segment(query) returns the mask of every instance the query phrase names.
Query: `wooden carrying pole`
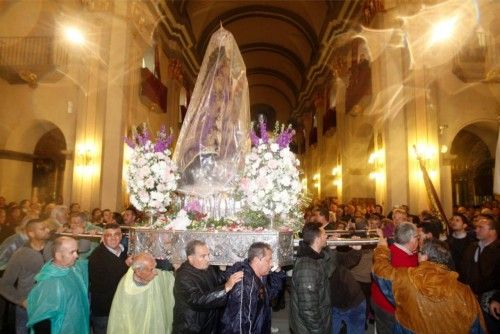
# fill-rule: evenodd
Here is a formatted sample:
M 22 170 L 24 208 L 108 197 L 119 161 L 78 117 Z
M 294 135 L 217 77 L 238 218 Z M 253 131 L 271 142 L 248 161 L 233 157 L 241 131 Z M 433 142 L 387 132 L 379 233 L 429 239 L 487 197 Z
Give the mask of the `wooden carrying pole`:
M 449 233 L 448 226 L 448 221 L 434 186 L 430 178 L 426 168 L 419 154 L 415 145 L 413 145 L 419 165 L 423 175 L 423 178 L 429 201 L 432 211 L 437 215 L 441 222 L 444 230 L 447 234 Z

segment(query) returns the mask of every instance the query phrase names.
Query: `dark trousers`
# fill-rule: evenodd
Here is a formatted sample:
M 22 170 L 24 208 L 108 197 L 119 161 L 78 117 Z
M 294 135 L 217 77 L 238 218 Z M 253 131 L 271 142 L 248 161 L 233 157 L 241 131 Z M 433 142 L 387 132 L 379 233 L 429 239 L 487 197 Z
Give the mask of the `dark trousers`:
M 375 303 L 372 300 L 372 308 L 374 312 L 375 317 L 375 321 L 377 334 L 390 334 L 394 333 L 395 319 L 394 315 L 387 312 L 381 308 Z
M 487 328 L 490 334 L 491 333 L 500 333 L 500 320 L 495 319 L 494 317 L 489 314 L 485 312 L 483 312 L 483 314 Z

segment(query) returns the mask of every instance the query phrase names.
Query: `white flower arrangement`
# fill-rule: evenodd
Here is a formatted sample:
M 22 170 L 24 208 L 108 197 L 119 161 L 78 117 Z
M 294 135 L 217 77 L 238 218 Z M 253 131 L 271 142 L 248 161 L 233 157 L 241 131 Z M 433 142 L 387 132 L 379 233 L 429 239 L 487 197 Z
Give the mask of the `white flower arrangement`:
M 251 130 L 252 150 L 245 157 L 245 167 L 237 188 L 243 202 L 250 210 L 262 212 L 271 219 L 282 216 L 289 216 L 298 207 L 302 192 L 302 185 L 299 178 L 299 168 L 300 162 L 290 150 L 289 145 L 294 134 L 290 126 L 286 129 L 277 125 L 274 132 L 274 139 L 268 136 L 265 123 L 262 119 L 259 123 L 260 133 L 260 138 Z
M 177 189 L 177 181 L 179 177 L 175 163 L 170 159 L 171 153 L 169 147 L 172 141 L 172 135 L 168 136 L 164 126 L 158 133 L 156 142 L 152 142 L 147 128 L 143 126 L 138 134 L 131 139 L 125 137 L 125 141 L 132 150 L 130 162 L 125 174 L 126 182 L 131 204 L 139 210 L 147 212 L 153 215 L 164 213 L 172 201 L 172 192 Z

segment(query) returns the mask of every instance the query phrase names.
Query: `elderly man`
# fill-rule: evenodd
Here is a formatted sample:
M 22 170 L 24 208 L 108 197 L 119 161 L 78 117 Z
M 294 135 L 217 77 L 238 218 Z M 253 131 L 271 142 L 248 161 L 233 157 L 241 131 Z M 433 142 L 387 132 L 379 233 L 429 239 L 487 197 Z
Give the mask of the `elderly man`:
M 100 227 L 93 225 L 89 222 L 86 222 L 86 216 L 83 212 L 71 214 L 69 223 L 70 227 L 68 231 L 66 231 L 76 235 L 81 234 L 87 233 L 94 234 L 103 230 Z M 81 259 L 87 259 L 95 248 L 98 246 L 98 242 L 89 239 L 83 238 L 78 238 L 78 252 Z
M 418 249 L 418 237 L 416 225 L 404 221 L 396 226 L 394 238 L 394 243 L 389 247 L 391 254 L 391 264 L 395 267 L 416 267 L 418 264 L 417 247 Z M 394 315 L 395 309 L 394 304 L 385 297 L 377 283 L 373 282 L 371 287 L 372 307 L 374 312 L 377 331 L 380 334 L 392 334 L 395 322 Z
M 28 295 L 28 327 L 44 327 L 50 324 L 50 330 L 51 334 L 68 333 L 74 333 L 85 334 L 89 332 L 88 274 L 87 260 L 76 261 L 78 257 L 78 247 L 75 239 L 68 237 L 59 237 L 54 242 L 53 250 L 54 256 L 53 261 L 47 262 L 35 277 L 37 283 Z
M 272 249 L 268 244 L 261 242 L 255 242 L 249 247 L 247 259 L 232 266 L 228 271 L 229 275 L 239 271 L 243 271 L 243 279 L 229 293 L 228 300 L 222 318 L 220 333 L 271 333 L 271 311 L 270 300 L 276 297 L 283 287 L 284 282 L 286 278 L 286 274 L 282 271 L 270 273 L 272 265 Z
M 63 228 L 68 221 L 68 211 L 66 206 L 58 205 L 48 204 L 46 208 L 46 213 L 50 216 L 46 220 L 46 224 L 51 232 L 57 231 Z
M 332 312 L 330 296 L 330 277 L 333 275 L 335 260 L 331 252 L 326 246 L 327 237 L 323 227 L 320 223 L 306 223 L 302 230 L 303 239 L 300 243 L 297 252 L 297 259 L 293 269 L 290 312 L 290 327 L 294 334 L 321 333 L 331 333 L 331 316 Z
M 174 298 L 173 294 L 174 278 L 172 273 L 156 269 L 156 261 L 149 253 L 140 253 L 134 257 L 131 267 L 121 280 L 115 293 L 109 317 L 107 332 L 111 334 L 116 333 L 122 334 L 127 333 L 133 334 L 140 333 L 172 333 L 172 325 Z
M 479 305 L 471 289 L 458 281 L 458 274 L 450 269 L 449 265 L 452 264 L 452 258 L 446 243 L 435 239 L 428 239 L 424 241 L 418 257 L 419 266 L 415 268 L 394 268 L 390 262 L 391 253 L 387 245 L 387 241 L 383 236 L 383 232 L 379 231 L 379 244 L 374 253 L 374 277 L 386 296 L 396 305 L 394 333 L 458 333 L 486 333 L 484 322 Z
M 8 262 L 6 270 L 0 282 L 0 293 L 8 300 L 16 305 L 16 333 L 28 333 L 27 326 L 26 299 L 34 284 L 34 277 L 40 270 L 46 261 L 50 260 L 52 257 L 49 247 L 46 247 L 46 242 L 49 237 L 49 231 L 42 219 L 33 219 L 28 221 L 25 228 L 29 241 L 22 247 L 15 252 Z
M 122 233 L 119 225 L 115 224 L 109 224 L 104 227 L 104 232 L 102 238 L 102 242 L 92 253 L 89 258 L 89 288 L 91 299 L 91 316 L 93 331 L 95 334 L 106 333 L 108 318 L 114 295 L 120 280 L 127 271 L 128 267 L 126 263 L 127 257 L 127 252 L 123 245 L 121 245 Z
M 242 270 L 231 275 L 227 281 L 222 273 L 215 267 L 209 265 L 209 250 L 207 246 L 204 242 L 197 240 L 192 240 L 187 244 L 186 249 L 187 260 L 179 268 L 176 273 L 176 279 L 174 287 L 174 294 L 175 298 L 173 330 L 174 333 L 217 333 L 217 329 L 222 311 L 222 307 L 225 306 L 227 299 L 227 294 L 237 282 L 241 281 L 243 274 Z

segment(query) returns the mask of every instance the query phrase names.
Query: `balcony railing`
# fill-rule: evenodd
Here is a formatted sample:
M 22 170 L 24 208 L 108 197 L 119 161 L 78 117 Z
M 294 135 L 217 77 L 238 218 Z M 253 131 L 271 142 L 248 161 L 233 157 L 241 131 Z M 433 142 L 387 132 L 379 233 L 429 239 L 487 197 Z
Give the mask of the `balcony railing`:
M 38 81 L 48 74 L 54 73 L 59 69 L 63 69 L 67 67 L 69 58 L 68 53 L 63 46 L 58 43 L 56 38 L 52 36 L 33 36 L 31 37 L 4 37 L 0 38 L 0 75 L 11 83 L 20 83 L 27 82 L 26 78 L 26 73 Z

